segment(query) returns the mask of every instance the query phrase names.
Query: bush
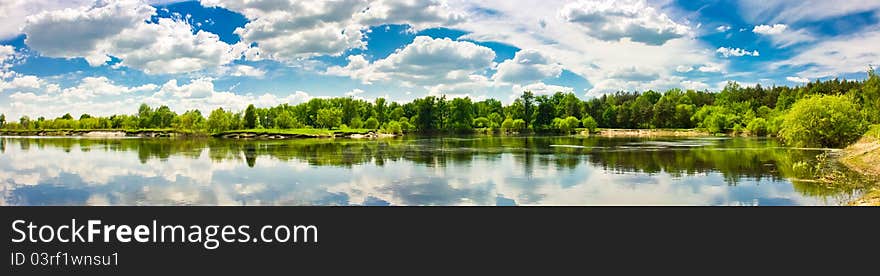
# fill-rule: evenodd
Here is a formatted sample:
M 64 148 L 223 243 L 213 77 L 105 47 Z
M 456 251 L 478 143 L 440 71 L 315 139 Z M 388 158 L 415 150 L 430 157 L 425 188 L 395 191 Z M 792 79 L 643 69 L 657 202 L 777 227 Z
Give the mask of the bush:
M 364 128 L 369 129 L 376 129 L 379 127 L 379 123 L 378 120 L 372 117 L 368 118 L 363 125 Z
M 806 147 L 844 147 L 858 139 L 867 129 L 868 125 L 858 106 L 845 96 L 814 96 L 797 101 L 785 116 L 779 133 L 785 142 L 793 146 Z
M 501 124 L 501 128 L 506 130 L 510 130 L 513 129 L 513 119 L 509 118 L 506 118 Z
M 514 119 L 512 123 L 512 128 L 519 131 L 522 131 L 526 129 L 526 124 L 524 120 L 522 119 Z
M 590 116 L 588 115 L 584 115 L 586 116 L 582 119 L 582 123 L 585 129 L 586 127 L 591 133 L 596 132 L 597 126 L 598 128 L 598 123 Z
M 564 133 L 569 133 L 576 128 L 577 128 L 580 122 L 576 117 L 570 116 L 564 119 L 560 118 L 554 118 L 552 124 L 554 128 Z
M 767 121 L 763 118 L 758 117 L 760 118 L 756 118 L 749 122 L 746 128 L 751 135 L 763 136 L 767 135 L 767 128 L 768 130 Z
M 476 128 L 486 128 L 491 127 L 492 122 L 487 118 L 485 117 L 481 117 L 474 119 L 473 124 L 473 126 Z
M 403 133 L 402 128 L 400 123 L 395 121 L 391 121 L 387 123 L 386 123 L 384 131 L 386 133 L 396 134 L 400 134 Z

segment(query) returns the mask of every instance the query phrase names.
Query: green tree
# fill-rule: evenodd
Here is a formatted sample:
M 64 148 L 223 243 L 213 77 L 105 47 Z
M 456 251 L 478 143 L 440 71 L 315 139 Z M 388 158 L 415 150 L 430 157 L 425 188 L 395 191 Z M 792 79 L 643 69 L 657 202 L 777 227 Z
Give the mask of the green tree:
M 286 129 L 294 128 L 298 126 L 298 124 L 295 118 L 290 114 L 291 113 L 286 111 L 282 111 L 278 116 L 275 121 L 276 125 L 277 128 Z
M 502 122 L 503 124 L 504 119 L 499 113 L 495 112 L 489 114 L 487 118 L 491 123 L 488 127 L 496 128 L 501 127 Z
M 256 109 L 253 104 L 251 104 L 247 106 L 247 107 L 244 114 L 244 128 L 249 129 L 259 128 L 260 125 Z
M 488 118 L 484 117 L 480 117 L 475 119 L 474 118 L 473 125 L 475 128 L 490 128 L 492 124 L 492 123 Z
M 564 119 L 560 118 L 554 118 L 552 123 L 553 127 L 561 132 L 566 133 L 570 133 L 579 126 L 580 122 L 577 118 L 573 116 L 569 116 Z
M 207 126 L 209 131 L 213 133 L 217 133 L 230 130 L 233 128 L 232 123 L 232 114 L 223 110 L 222 108 L 217 108 L 210 113 L 207 122 Z
M 0 128 L 2 128 L 6 126 L 6 118 L 5 114 L 0 114 Z
M 364 128 L 369 129 L 378 129 L 379 125 L 379 123 L 377 119 L 373 117 L 369 117 L 371 118 L 367 119 L 363 126 Z
M 403 133 L 403 130 L 400 123 L 396 121 L 390 121 L 385 125 L 384 132 L 386 133 L 399 134 Z
M 337 127 L 342 123 L 342 119 L 343 113 L 340 108 L 324 108 L 319 110 L 318 109 L 317 119 L 317 123 L 319 127 L 330 129 Z
M 586 114 L 582 120 L 581 120 L 583 127 L 588 129 L 590 133 L 596 132 L 597 126 L 598 128 L 598 123 L 591 116 L 587 115 Z
M 759 136 L 763 136 L 767 135 L 767 123 L 766 119 L 759 117 L 758 117 L 751 120 L 746 127 L 750 134 Z
M 456 130 L 467 130 L 472 128 L 471 125 L 473 121 L 474 116 L 473 107 L 471 100 L 467 97 L 463 98 L 454 98 L 450 103 L 450 116 L 449 118 L 451 127 Z
M 779 135 L 790 145 L 802 147 L 844 147 L 858 139 L 867 129 L 868 125 L 857 105 L 853 103 L 849 97 L 841 96 L 819 95 L 821 96 L 813 96 L 797 101 L 785 116 Z

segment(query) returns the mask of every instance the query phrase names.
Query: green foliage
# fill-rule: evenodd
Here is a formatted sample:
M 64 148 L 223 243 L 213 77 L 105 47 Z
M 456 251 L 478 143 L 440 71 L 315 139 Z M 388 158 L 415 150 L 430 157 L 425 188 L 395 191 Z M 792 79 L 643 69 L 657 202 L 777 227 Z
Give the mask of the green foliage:
M 512 118 L 507 118 L 502 122 L 501 127 L 501 128 L 505 130 L 505 131 L 509 131 L 514 129 L 513 120 Z
M 790 145 L 802 147 L 843 147 L 857 140 L 867 129 L 868 125 L 857 105 L 853 103 L 848 96 L 812 96 L 796 102 L 785 116 L 779 135 Z
M 759 117 L 751 120 L 746 127 L 746 128 L 751 135 L 763 136 L 767 135 L 768 131 L 768 123 L 766 119 Z
M 250 129 L 259 128 L 260 125 L 259 120 L 257 116 L 256 109 L 253 104 L 251 104 L 247 106 L 247 107 L 244 114 L 244 128 Z
M 490 128 L 492 125 L 492 123 L 488 118 L 484 117 L 480 117 L 475 119 L 474 118 L 473 125 L 475 128 Z
M 383 130 L 383 132 L 387 133 L 396 134 L 402 134 L 403 130 L 401 126 L 401 123 L 396 121 L 389 121 L 385 126 Z
M 369 129 L 378 129 L 379 127 L 379 123 L 377 119 L 372 117 L 370 117 L 364 124 L 364 128 Z
M 598 123 L 591 116 L 587 115 L 586 115 L 581 121 L 584 128 L 588 129 L 590 133 L 596 132 L 597 126 L 598 128 Z
M 512 129 L 519 131 L 523 131 L 527 129 L 528 127 L 524 119 L 514 119 L 512 123 Z
M 342 110 L 339 108 L 324 108 L 317 111 L 317 118 L 316 122 L 318 126 L 322 128 L 331 129 L 340 126 L 342 122 Z
M 569 116 L 564 119 L 560 118 L 554 118 L 552 124 L 554 128 L 564 133 L 570 133 L 579 126 L 580 122 L 577 118 L 573 116 Z

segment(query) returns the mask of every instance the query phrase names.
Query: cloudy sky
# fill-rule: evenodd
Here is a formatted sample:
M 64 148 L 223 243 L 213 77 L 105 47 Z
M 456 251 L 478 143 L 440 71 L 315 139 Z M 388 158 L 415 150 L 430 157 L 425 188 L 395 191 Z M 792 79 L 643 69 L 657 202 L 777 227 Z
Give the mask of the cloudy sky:
M 427 95 L 468 96 L 476 99 L 495 98 L 507 103 L 524 89 L 540 94 L 570 90 L 585 99 L 620 90 L 664 90 L 672 87 L 717 90 L 729 79 L 748 85 L 797 85 L 810 80 L 832 78 L 863 79 L 868 66 L 880 64 L 880 1 L 766 0 L 721 1 L 489 0 L 478 1 L 448 0 L 226 0 L 176 1 L 4 0 L 0 2 L 0 111 L 12 119 L 22 115 L 56 117 L 65 113 L 101 115 L 135 112 L 137 104 L 167 105 L 176 110 L 225 108 L 240 109 L 250 103 L 262 106 L 302 102 L 314 97 L 347 96 L 371 100 L 381 96 L 393 101 L 406 101 Z

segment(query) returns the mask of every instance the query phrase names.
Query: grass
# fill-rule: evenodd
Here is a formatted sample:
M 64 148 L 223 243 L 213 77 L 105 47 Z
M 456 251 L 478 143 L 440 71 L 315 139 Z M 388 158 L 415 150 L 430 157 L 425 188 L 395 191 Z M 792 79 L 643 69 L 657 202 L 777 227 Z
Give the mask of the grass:
M 865 134 L 864 136 L 869 137 L 875 138 L 876 139 L 880 139 L 880 124 L 875 124 L 877 125 L 872 125 L 869 129 Z

